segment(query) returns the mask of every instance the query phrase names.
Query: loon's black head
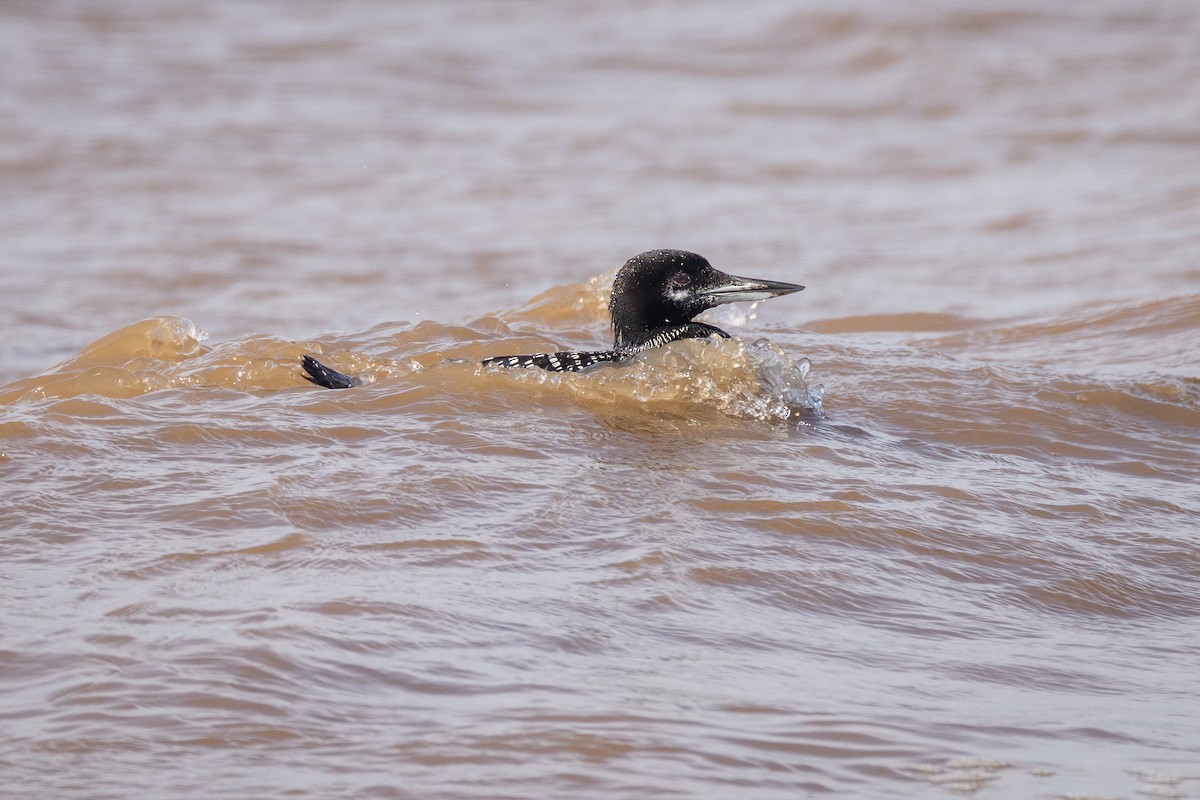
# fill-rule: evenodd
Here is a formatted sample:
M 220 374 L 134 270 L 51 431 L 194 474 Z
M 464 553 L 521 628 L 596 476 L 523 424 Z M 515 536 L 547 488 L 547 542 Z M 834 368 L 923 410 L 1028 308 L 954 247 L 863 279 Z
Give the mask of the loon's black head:
M 802 290 L 803 286 L 780 282 L 731 276 L 716 269 L 703 257 L 691 252 L 676 250 L 655 250 L 642 253 L 629 260 L 618 273 L 614 281 L 609 307 L 616 347 L 638 347 L 640 342 L 652 337 L 656 330 L 687 323 L 704 310 L 726 303 L 762 300 Z

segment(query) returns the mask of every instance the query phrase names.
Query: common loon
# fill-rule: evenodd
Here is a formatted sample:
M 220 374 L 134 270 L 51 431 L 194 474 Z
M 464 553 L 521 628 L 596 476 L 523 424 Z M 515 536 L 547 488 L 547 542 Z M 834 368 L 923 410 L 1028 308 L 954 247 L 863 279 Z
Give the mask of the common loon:
M 758 301 L 803 290 L 803 286 L 781 282 L 732 276 L 715 269 L 703 256 L 686 251 L 664 249 L 644 252 L 629 260 L 614 278 L 609 308 L 614 339 L 613 349 L 604 351 L 562 352 L 490 357 L 481 362 L 483 366 L 514 367 L 534 367 L 557 372 L 578 371 L 598 363 L 622 361 L 644 350 L 663 346 L 670 342 L 686 338 L 729 337 L 728 333 L 712 325 L 690 321 L 704 310 L 723 304 L 744 301 Z M 309 354 L 302 357 L 302 366 L 309 380 L 323 387 L 339 389 L 360 385 L 360 379 L 332 370 Z

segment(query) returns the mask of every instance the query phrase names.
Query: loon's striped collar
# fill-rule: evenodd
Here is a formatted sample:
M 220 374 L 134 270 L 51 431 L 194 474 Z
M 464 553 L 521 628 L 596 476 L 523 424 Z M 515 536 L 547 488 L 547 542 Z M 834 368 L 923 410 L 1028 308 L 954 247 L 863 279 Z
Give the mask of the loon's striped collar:
M 803 286 L 781 282 L 732 276 L 713 268 L 705 258 L 694 253 L 676 250 L 655 250 L 639 254 L 625 264 L 615 277 L 609 307 L 614 340 L 613 349 L 604 351 L 562 352 L 490 357 L 481 362 L 485 366 L 509 368 L 532 367 L 561 372 L 578 371 L 598 363 L 621 361 L 639 352 L 682 339 L 717 336 L 729 339 L 729 334 L 714 326 L 690 321 L 704 310 L 726 303 L 762 300 L 803 290 Z M 307 354 L 301 362 L 309 380 L 327 388 L 346 388 L 359 384 L 358 379 L 336 372 Z

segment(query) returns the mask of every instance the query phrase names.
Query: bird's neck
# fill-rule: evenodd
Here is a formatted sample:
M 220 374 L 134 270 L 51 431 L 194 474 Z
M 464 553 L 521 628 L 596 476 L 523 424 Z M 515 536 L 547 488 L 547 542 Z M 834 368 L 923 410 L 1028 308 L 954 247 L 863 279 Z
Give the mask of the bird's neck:
M 690 338 L 706 338 L 714 335 L 724 338 L 729 338 L 729 334 L 714 326 L 696 322 L 655 327 L 627 325 L 615 328 L 614 347 L 617 351 L 636 352 L 663 346 L 673 341 Z

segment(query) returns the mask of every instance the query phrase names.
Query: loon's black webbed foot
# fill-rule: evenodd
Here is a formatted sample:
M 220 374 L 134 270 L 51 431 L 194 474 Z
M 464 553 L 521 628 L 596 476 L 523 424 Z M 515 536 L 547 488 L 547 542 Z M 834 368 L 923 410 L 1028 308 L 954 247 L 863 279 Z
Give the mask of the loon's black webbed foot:
M 309 381 L 323 387 L 333 389 L 343 389 L 361 385 L 361 379 L 338 372 L 326 366 L 310 355 L 303 355 L 301 364 Z

